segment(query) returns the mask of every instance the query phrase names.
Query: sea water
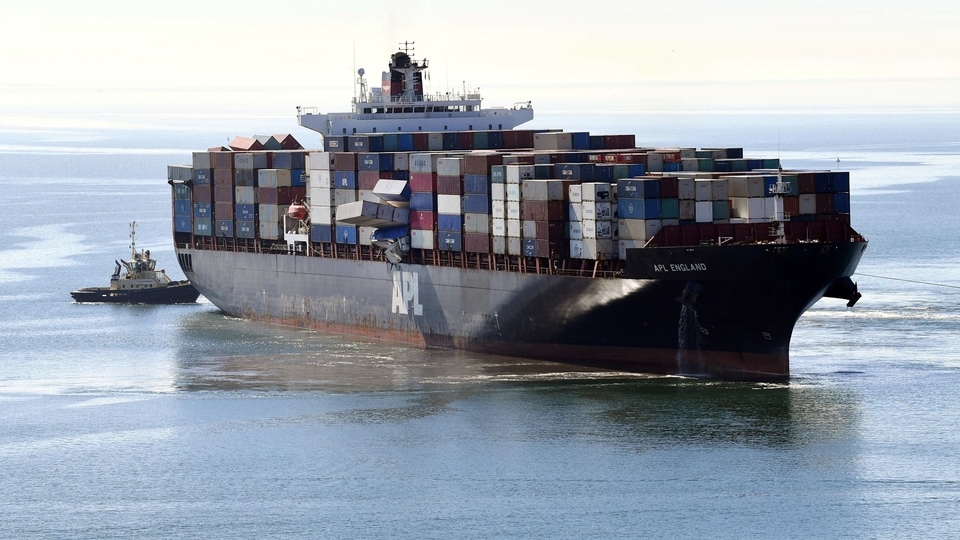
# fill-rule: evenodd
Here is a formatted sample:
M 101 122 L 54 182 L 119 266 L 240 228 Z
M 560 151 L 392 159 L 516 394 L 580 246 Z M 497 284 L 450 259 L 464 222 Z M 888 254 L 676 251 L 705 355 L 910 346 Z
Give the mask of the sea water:
M 227 317 L 206 301 L 186 306 L 75 305 L 70 290 L 106 283 L 116 260 L 129 255 L 129 222 L 137 221 L 137 247 L 148 248 L 173 279 L 181 277 L 172 248 L 166 164 L 189 164 L 191 151 L 216 145 L 233 132 L 96 129 L 5 130 L 0 145 L 0 538 L 752 538 L 953 538 L 960 529 L 960 245 L 960 115 L 948 114 L 768 116 L 732 115 L 541 118 L 541 126 L 638 135 L 638 144 L 657 146 L 744 146 L 747 156 L 780 157 L 786 167 L 850 170 L 853 226 L 871 241 L 855 278 L 864 296 L 855 307 L 824 298 L 801 318 L 791 345 L 792 378 L 787 385 L 742 384 L 620 374 L 548 363 L 366 342 Z

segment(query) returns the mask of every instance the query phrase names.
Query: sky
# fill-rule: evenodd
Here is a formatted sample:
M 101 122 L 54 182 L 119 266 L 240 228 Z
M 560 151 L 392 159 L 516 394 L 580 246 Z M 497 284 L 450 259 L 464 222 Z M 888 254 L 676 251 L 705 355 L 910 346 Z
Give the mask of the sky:
M 430 60 L 429 92 L 479 87 L 486 107 L 530 100 L 538 112 L 604 113 L 746 111 L 855 111 L 960 110 L 960 4 L 955 1 L 799 0 L 520 2 L 493 0 L 478 2 L 379 1 L 352 2 L 233 0 L 226 2 L 169 0 L 162 2 L 40 1 L 2 3 L 0 17 L 0 113 L 8 124 L 19 118 L 51 117 L 68 124 L 73 118 L 141 112 L 164 115 L 219 114 L 290 115 L 297 105 L 338 112 L 348 110 L 357 68 L 363 67 L 374 84 L 401 42 L 413 40 L 415 58 Z

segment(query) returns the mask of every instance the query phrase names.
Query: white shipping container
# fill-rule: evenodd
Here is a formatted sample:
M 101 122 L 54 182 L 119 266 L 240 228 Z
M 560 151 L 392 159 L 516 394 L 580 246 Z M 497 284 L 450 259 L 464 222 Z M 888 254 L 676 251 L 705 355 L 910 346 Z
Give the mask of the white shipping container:
M 457 157 L 442 157 L 437 159 L 437 171 L 438 175 L 449 176 L 462 176 L 462 166 L 463 158 Z
M 720 178 L 722 179 L 715 179 L 711 181 L 712 195 L 712 201 L 727 201 L 729 196 L 728 185 L 728 180 Z
M 613 239 L 613 231 L 612 222 L 608 220 L 598 220 L 594 222 L 595 226 L 596 238 L 601 239 Z
M 713 223 L 713 201 L 697 201 L 695 208 L 695 220 L 699 223 Z
M 333 211 L 332 207 L 326 206 L 312 206 L 310 212 L 310 221 L 315 224 L 322 225 L 333 225 Z
M 436 164 L 441 154 L 433 153 L 415 153 L 410 155 L 408 163 L 410 173 L 431 173 L 436 172 Z
M 377 229 L 376 227 L 359 226 L 357 230 L 358 236 L 358 244 L 367 246 L 372 245 L 372 240 L 371 238 L 373 234 Z
M 520 238 L 521 236 L 521 223 L 519 219 L 509 219 L 505 222 L 507 223 L 507 237 Z
M 470 233 L 490 234 L 490 217 L 488 214 L 470 213 L 466 213 L 464 216 L 464 232 Z
M 497 218 L 492 219 L 492 232 L 493 236 L 497 237 L 498 236 L 503 237 L 507 236 L 506 223 L 506 219 Z
M 678 179 L 678 198 L 682 200 L 695 200 L 696 198 L 695 178 L 686 177 L 682 177 Z
M 546 180 L 530 179 L 524 179 L 521 184 L 521 200 L 528 201 L 548 201 L 548 185 Z
M 309 188 L 332 188 L 332 172 L 328 170 L 321 170 L 311 169 L 309 172 Z
M 506 198 L 507 201 L 511 201 L 520 202 L 520 184 L 505 184 Z
M 492 202 L 492 217 L 502 219 L 506 219 L 506 203 L 502 200 L 498 200 L 494 199 Z
M 687 172 L 695 172 L 699 171 L 699 160 L 696 158 L 681 158 L 681 167 L 682 171 Z
M 534 150 L 572 150 L 573 146 L 572 133 L 558 132 L 543 132 L 534 134 Z
M 584 202 L 589 201 L 611 201 L 611 184 L 604 182 L 590 182 L 581 184 L 582 188 L 582 199 Z
M 337 206 L 348 203 L 357 201 L 357 190 L 347 189 L 333 189 L 333 206 Z
M 266 222 L 279 223 L 280 219 L 279 207 L 276 205 L 259 204 L 258 207 L 258 218 L 260 222 Z
M 269 239 L 274 240 L 279 239 L 279 234 L 280 228 L 278 222 L 269 222 L 261 220 L 259 224 L 259 237 L 263 239 Z
M 637 219 L 620 219 L 618 222 L 619 236 L 621 240 L 626 239 L 631 240 L 646 241 L 646 227 L 645 220 Z
M 383 202 L 382 199 L 371 190 L 357 190 L 357 200 L 363 200 L 379 203 Z
M 505 179 L 507 184 L 520 184 L 523 179 L 533 179 L 535 170 L 534 165 L 506 165 L 505 172 Z
M 307 161 L 308 169 L 312 171 L 313 170 L 331 171 L 333 166 L 334 157 L 332 152 L 310 152 L 307 156 Z
M 506 237 L 502 236 L 493 236 L 491 246 L 492 244 L 492 252 L 495 254 L 502 255 L 506 254 L 506 249 L 507 241 Z
M 763 218 L 767 219 L 771 218 L 774 214 L 776 210 L 775 202 L 775 198 L 771 197 L 767 197 L 764 199 L 765 203 L 765 212 Z
M 514 201 L 507 201 L 506 206 L 506 219 L 512 219 L 519 220 L 521 217 L 521 203 Z
M 712 181 L 708 179 L 695 179 L 695 200 L 699 202 L 704 201 L 713 201 L 713 188 Z
M 461 214 L 462 212 L 461 195 L 439 194 L 437 197 L 437 212 L 445 214 Z
M 392 153 L 393 159 L 393 171 L 409 171 L 409 158 L 410 154 L 407 152 L 396 152 Z
M 374 223 L 378 223 L 378 215 L 380 204 L 369 201 L 355 201 L 338 205 L 336 211 L 337 223 L 357 225 L 368 225 Z
M 334 206 L 333 191 L 331 188 L 317 188 L 311 187 L 308 193 L 310 198 L 311 205 L 321 205 Z
M 644 240 L 648 240 L 656 235 L 662 228 L 662 220 L 651 219 L 653 220 L 644 220 L 645 224 L 645 235 Z
M 763 176 L 759 175 L 747 175 L 743 176 L 736 176 L 722 177 L 727 180 L 728 184 L 729 195 L 731 198 L 736 197 L 744 198 L 765 197 L 764 189 L 765 183 Z
M 256 188 L 245 186 L 237 186 L 235 189 L 234 204 L 256 204 Z
M 585 217 L 582 203 L 569 203 L 567 209 L 568 207 L 568 221 L 582 221 Z
M 409 193 L 407 180 L 379 179 L 373 190 L 373 192 L 381 199 L 396 206 L 400 206 L 409 205 Z
M 586 219 L 581 222 L 582 231 L 583 239 L 597 239 L 597 224 L 596 220 L 592 219 Z
M 656 152 L 649 152 L 646 154 L 647 158 L 647 164 L 646 168 L 647 172 L 663 172 L 663 155 Z
M 522 238 L 536 238 L 537 222 L 533 220 L 522 220 L 521 224 L 522 230 Z
M 816 214 L 816 195 L 814 194 L 805 193 L 799 195 L 799 213 L 802 215 Z
M 411 247 L 417 249 L 435 249 L 435 236 L 434 231 L 430 230 L 411 229 Z
M 578 203 L 582 202 L 582 184 L 570 184 L 568 187 L 569 197 L 569 201 L 573 203 Z
M 506 185 L 502 183 L 492 183 L 490 187 L 491 187 L 491 199 L 494 201 L 506 201 Z
M 585 238 L 583 241 L 583 258 L 593 260 L 611 258 L 617 254 L 617 250 L 612 239 L 595 239 Z
M 730 218 L 741 218 L 754 219 L 761 218 L 766 216 L 766 197 L 754 197 L 750 198 L 742 197 L 731 197 L 732 212 Z
M 584 258 L 583 254 L 584 252 L 583 243 L 583 239 L 570 239 L 570 254 L 571 258 L 575 258 L 580 259 Z
M 610 220 L 613 215 L 612 208 L 610 201 L 595 201 L 587 200 L 582 203 L 583 213 L 583 219 Z
M 522 242 L 521 237 L 515 237 L 509 236 L 506 238 L 507 248 L 507 255 L 523 255 Z
M 575 222 L 567 222 L 566 226 L 567 228 L 567 238 L 574 240 L 583 240 L 583 234 L 582 223 L 578 221 Z

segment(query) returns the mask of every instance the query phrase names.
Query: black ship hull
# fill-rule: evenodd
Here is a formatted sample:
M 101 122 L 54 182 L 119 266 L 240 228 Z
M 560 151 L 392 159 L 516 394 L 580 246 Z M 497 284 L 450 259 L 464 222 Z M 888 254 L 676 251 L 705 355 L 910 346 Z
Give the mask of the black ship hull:
M 634 249 L 629 252 L 624 275 L 614 278 L 596 278 L 356 260 L 285 254 L 245 253 L 178 247 L 178 258 L 189 279 L 203 295 L 228 315 L 424 346 L 453 348 L 525 358 L 534 358 L 634 372 L 714 377 L 730 380 L 783 381 L 789 377 L 789 344 L 795 324 L 804 311 L 826 294 L 856 302 L 856 288 L 850 280 L 867 242 Z
M 134 304 L 183 304 L 196 302 L 200 294 L 198 290 L 187 280 L 172 282 L 167 286 L 147 289 L 127 290 L 112 289 L 108 287 L 94 287 L 84 288 L 70 292 L 73 299 L 79 303 L 111 303 Z

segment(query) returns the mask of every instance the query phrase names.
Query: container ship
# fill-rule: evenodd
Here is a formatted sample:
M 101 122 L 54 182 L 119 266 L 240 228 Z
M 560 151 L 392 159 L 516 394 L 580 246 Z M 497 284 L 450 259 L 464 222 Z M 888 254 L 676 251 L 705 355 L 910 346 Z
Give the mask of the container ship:
M 779 160 L 744 157 L 743 148 L 638 148 L 634 135 L 519 129 L 534 113 L 529 101 L 506 108 L 483 109 L 478 93 L 427 95 L 422 87 L 427 61 L 416 62 L 408 47 L 393 54 L 380 88 L 369 90 L 362 69 L 351 113 L 325 114 L 298 108 L 298 123 L 322 134 L 322 148 L 306 150 L 290 135 L 238 137 L 227 146 L 193 153 L 191 164 L 169 166 L 175 251 L 184 274 L 207 299 L 231 316 L 428 347 L 441 347 L 642 373 L 684 375 L 728 380 L 781 381 L 789 379 L 789 344 L 797 319 L 823 296 L 855 304 L 861 295 L 851 279 L 868 242 L 851 227 L 849 172 L 782 169 Z

